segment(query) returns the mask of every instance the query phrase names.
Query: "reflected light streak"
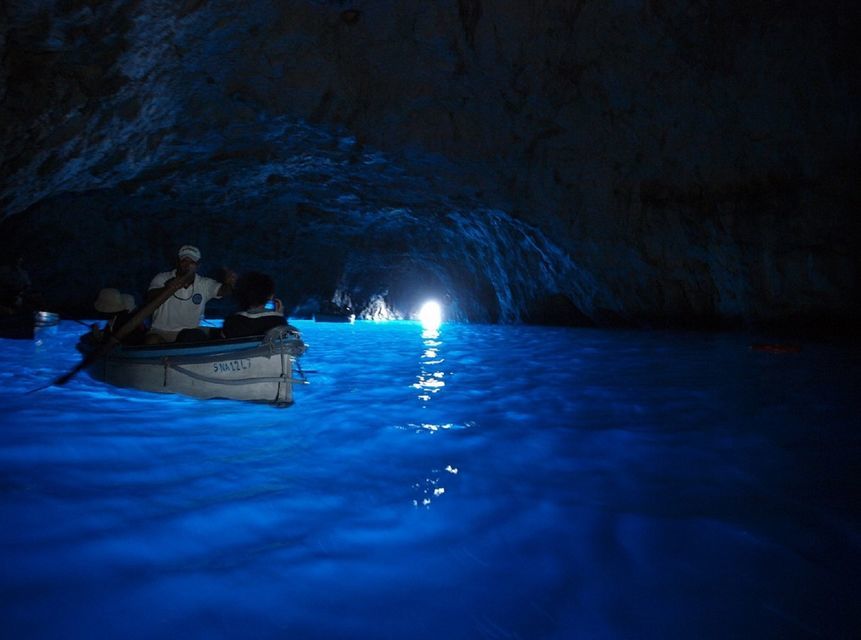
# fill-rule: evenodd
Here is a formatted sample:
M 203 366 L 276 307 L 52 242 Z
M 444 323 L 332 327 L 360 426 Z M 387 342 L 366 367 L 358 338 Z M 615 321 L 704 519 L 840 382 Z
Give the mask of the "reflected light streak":
M 413 388 L 423 392 L 418 397 L 425 401 L 430 400 L 430 395 L 439 392 L 445 385 L 444 377 L 446 373 L 440 371 L 429 373 L 423 373 L 418 376 L 418 381 L 412 385 Z
M 420 315 L 422 323 L 422 337 L 425 349 L 421 356 L 420 371 L 416 378 L 416 382 L 411 386 L 419 391 L 418 399 L 424 403 L 430 401 L 432 395 L 438 393 L 445 385 L 445 373 L 438 369 L 444 361 L 440 354 L 443 343 L 439 338 L 439 326 L 441 322 L 441 312 L 439 304 L 433 301 L 428 301 L 422 308 Z

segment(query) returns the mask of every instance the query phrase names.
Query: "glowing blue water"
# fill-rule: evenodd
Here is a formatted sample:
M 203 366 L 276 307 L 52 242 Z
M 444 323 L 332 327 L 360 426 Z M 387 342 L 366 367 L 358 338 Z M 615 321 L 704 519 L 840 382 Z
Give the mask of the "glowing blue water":
M 444 325 L 433 339 L 413 323 L 330 325 L 299 322 L 310 349 L 303 363 L 314 383 L 296 390 L 296 405 L 281 409 L 223 401 L 203 401 L 108 388 L 81 374 L 66 386 L 22 395 L 74 366 L 77 325 L 67 322 L 40 343 L 0 341 L 0 562 L 2 637 L 257 638 L 606 638 L 849 637 L 859 622 L 859 518 L 858 351 L 807 343 L 799 354 L 751 352 L 749 336 Z

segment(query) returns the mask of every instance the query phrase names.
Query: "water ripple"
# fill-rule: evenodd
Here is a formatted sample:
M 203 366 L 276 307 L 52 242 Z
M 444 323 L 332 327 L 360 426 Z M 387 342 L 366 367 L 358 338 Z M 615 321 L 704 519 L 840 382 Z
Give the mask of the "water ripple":
M 110 388 L 81 374 L 64 387 L 27 393 L 74 366 L 77 326 L 65 322 L 49 342 L 0 342 L 0 535 L 2 611 L 10 637 L 90 636 L 101 628 L 124 637 L 201 636 L 314 637 L 733 637 L 845 636 L 857 627 L 861 549 L 858 500 L 857 352 L 813 343 L 791 358 L 751 352 L 747 336 L 443 325 L 431 339 L 413 322 L 337 326 L 298 321 L 312 347 L 304 360 L 312 384 L 296 390 L 296 403 L 287 409 L 225 401 L 205 401 Z

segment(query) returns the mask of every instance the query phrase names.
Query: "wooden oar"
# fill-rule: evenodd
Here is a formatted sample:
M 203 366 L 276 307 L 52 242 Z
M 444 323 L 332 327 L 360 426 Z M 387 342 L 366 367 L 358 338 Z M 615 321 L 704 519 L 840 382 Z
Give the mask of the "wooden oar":
M 97 346 L 93 351 L 86 355 L 80 363 L 70 371 L 56 379 L 50 384 L 62 386 L 79 372 L 110 352 L 129 334 L 179 289 L 190 284 L 196 273 L 192 271 L 178 278 L 164 288 L 162 292 L 151 301 L 142 307 L 125 323 L 114 333 L 110 333 L 106 342 Z

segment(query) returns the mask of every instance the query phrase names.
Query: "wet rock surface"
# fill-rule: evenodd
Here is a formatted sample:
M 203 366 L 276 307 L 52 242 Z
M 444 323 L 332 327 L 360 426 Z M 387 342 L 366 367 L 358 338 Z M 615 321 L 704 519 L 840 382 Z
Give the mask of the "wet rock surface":
M 409 317 L 426 295 L 441 298 L 452 318 L 471 321 L 720 326 L 755 323 L 848 324 L 858 317 L 858 88 L 852 47 L 859 34 L 858 9 L 844 3 L 632 2 L 462 0 L 443 2 L 254 2 L 141 0 L 112 2 L 14 1 L 4 8 L 0 76 L 0 199 L 5 253 L 23 252 L 32 276 L 57 308 L 85 314 L 99 287 L 115 286 L 141 294 L 152 274 L 168 266 L 178 245 L 200 245 L 210 274 L 221 265 L 272 272 L 290 306 L 298 311 L 335 297 L 362 309 Z

